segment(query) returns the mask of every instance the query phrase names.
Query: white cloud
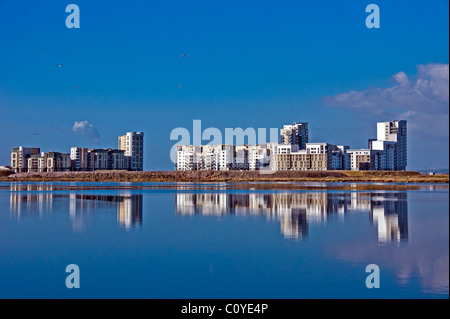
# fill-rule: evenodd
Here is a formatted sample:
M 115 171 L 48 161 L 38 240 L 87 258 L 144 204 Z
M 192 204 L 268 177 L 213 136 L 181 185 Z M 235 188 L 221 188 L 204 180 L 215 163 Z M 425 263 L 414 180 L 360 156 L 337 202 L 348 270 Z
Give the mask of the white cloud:
M 81 122 L 75 121 L 75 122 L 71 130 L 77 134 L 80 134 L 88 137 L 92 139 L 94 140 L 92 141 L 98 142 L 100 139 L 100 135 L 97 129 L 93 127 L 93 125 L 86 120 L 84 121 L 79 121 Z
M 417 76 L 412 80 L 403 72 L 399 72 L 393 75 L 393 79 L 397 84 L 393 86 L 385 88 L 373 88 L 361 91 L 351 91 L 333 96 L 329 96 L 322 99 L 323 104 L 333 107 L 341 107 L 346 108 L 355 112 L 377 116 L 377 118 L 383 117 L 387 120 L 392 119 L 404 119 L 409 121 L 409 128 L 417 133 L 448 138 L 449 100 L 449 65 L 432 63 L 424 65 L 417 65 Z

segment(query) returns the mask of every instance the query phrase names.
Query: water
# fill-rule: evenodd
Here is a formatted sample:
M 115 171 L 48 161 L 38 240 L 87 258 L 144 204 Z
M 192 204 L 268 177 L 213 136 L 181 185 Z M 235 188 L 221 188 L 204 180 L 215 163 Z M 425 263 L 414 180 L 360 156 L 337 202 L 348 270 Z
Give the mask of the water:
M 45 183 L 0 183 L 0 298 L 296 298 L 449 298 L 449 185 L 422 185 L 324 184 L 278 184 L 274 187 L 263 184 L 193 184 Z M 80 289 L 68 289 L 65 285 L 67 264 L 77 264 L 80 269 Z M 380 270 L 380 288 L 368 289 L 365 284 L 367 264 L 377 264 Z

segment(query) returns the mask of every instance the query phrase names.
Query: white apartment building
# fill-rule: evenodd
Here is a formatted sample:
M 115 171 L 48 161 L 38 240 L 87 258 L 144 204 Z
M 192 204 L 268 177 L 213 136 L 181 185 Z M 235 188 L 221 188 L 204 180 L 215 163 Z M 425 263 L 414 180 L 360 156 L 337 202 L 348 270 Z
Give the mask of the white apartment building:
M 330 153 L 332 149 L 332 145 L 331 145 L 327 143 L 307 143 L 306 145 L 306 149 L 308 154 L 328 154 Z
M 290 125 L 284 125 L 283 129 L 280 130 L 280 144 L 286 144 L 297 145 L 299 149 L 305 149 L 306 145 L 309 141 L 308 122 L 297 122 Z
M 234 151 L 234 147 L 231 145 L 220 144 L 218 145 L 206 145 L 200 147 L 200 152 L 196 155 L 197 161 L 197 170 L 229 170 L 233 169 Z
M 182 171 L 186 171 L 197 170 L 197 156 L 201 154 L 201 146 L 185 145 L 176 145 L 176 157 L 175 170 Z
M 263 168 L 268 169 L 270 166 L 270 149 L 268 148 L 268 144 L 264 144 L 260 145 L 254 145 L 248 146 L 248 156 L 249 170 L 258 170 Z
M 247 170 L 270 169 L 271 152 L 275 149 L 280 152 L 285 152 L 292 149 L 297 150 L 296 146 L 286 145 L 281 145 L 277 143 L 270 143 L 259 145 L 241 145 L 237 146 L 221 144 L 217 145 L 194 146 L 190 145 L 187 146 L 177 145 L 176 156 L 175 170 Z
M 134 171 L 143 171 L 143 154 L 144 136 L 144 132 L 127 132 L 126 134 L 118 137 L 118 150 L 125 150 L 125 156 L 129 157 L 129 170 Z
M 406 170 L 407 162 L 407 122 L 404 120 L 396 121 L 386 122 L 377 122 L 377 140 L 380 141 L 395 142 L 396 153 L 394 165 L 394 170 Z
M 231 145 L 220 144 L 217 145 L 191 146 L 193 145 L 185 146 L 181 145 L 177 146 L 176 157 L 175 170 L 230 170 L 234 169 L 234 158 L 235 148 Z
M 256 145 L 239 145 L 235 147 L 231 145 L 201 146 L 197 149 L 185 145 L 178 150 L 176 170 L 259 170 L 263 169 L 278 170 L 397 170 L 406 168 L 406 121 L 377 122 L 377 140 L 369 140 L 369 149 L 351 149 L 346 145 L 334 145 L 327 143 L 308 143 L 308 123 L 295 123 L 291 125 L 285 125 L 281 132 L 281 143 L 271 143 Z
M 368 149 L 348 149 L 347 152 L 349 154 L 350 158 L 350 169 L 353 170 L 369 170 L 370 168 L 371 156 L 371 151 Z

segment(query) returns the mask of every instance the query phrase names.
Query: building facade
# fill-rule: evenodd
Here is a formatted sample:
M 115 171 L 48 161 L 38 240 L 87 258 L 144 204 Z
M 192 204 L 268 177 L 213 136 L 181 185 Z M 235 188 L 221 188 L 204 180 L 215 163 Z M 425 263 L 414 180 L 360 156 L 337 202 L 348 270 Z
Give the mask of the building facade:
M 40 148 L 33 147 L 31 148 L 25 147 L 19 146 L 21 147 L 12 148 L 11 157 L 11 166 L 13 171 L 17 173 L 24 172 L 28 172 L 28 158 L 33 155 L 40 155 Z
M 306 149 L 306 145 L 309 141 L 308 122 L 301 122 L 288 125 L 284 125 L 283 129 L 280 130 L 280 144 L 287 144 L 294 145 L 298 146 L 299 150 Z
M 371 151 L 371 161 L 370 170 L 383 170 L 387 171 L 392 170 L 396 170 L 397 154 L 397 143 L 388 141 L 380 140 L 369 140 L 369 148 Z
M 385 122 L 377 122 L 377 141 L 395 142 L 395 157 L 393 165 L 393 170 L 406 170 L 407 164 L 407 122 L 404 120 L 397 121 Z
M 46 165 L 46 171 L 50 172 L 65 171 L 69 171 L 72 169 L 71 158 L 70 154 L 66 153 L 52 152 L 48 152 L 45 159 Z
M 77 171 L 90 171 L 94 170 L 95 165 L 94 154 L 87 148 L 76 147 L 72 147 L 71 149 L 70 156 L 72 163 L 72 170 Z
M 291 152 L 288 154 L 277 154 L 277 158 L 276 169 L 283 170 L 328 170 L 332 169 L 332 155 L 333 145 L 326 143 L 306 143 L 306 149 L 293 152 Z
M 353 170 L 370 170 L 371 158 L 371 150 L 367 149 L 350 149 L 346 151 L 349 154 L 350 158 L 350 169 Z
M 129 159 L 128 169 L 134 171 L 143 171 L 143 158 L 144 136 L 144 132 L 127 132 L 126 134 L 118 137 L 118 149 L 123 150 L 125 155 Z

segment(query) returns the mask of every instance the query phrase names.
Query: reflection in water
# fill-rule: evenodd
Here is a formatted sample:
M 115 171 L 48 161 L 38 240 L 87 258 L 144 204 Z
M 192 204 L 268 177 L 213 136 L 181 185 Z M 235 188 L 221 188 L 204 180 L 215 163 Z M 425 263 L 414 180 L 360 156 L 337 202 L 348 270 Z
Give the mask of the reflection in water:
M 372 205 L 370 212 L 370 219 L 378 228 L 378 237 L 380 242 L 403 241 L 408 239 L 407 205 L 406 194 L 405 193 L 403 200 L 390 200 L 386 201 L 385 197 L 379 198 L 373 198 Z
M 40 218 L 43 212 L 52 212 L 54 201 L 61 198 L 69 199 L 68 204 L 68 209 L 72 223 L 72 227 L 74 231 L 79 231 L 85 229 L 87 221 L 85 217 L 90 214 L 96 213 L 104 209 L 117 208 L 117 222 L 119 226 L 128 229 L 138 225 L 142 225 L 142 210 L 143 195 L 126 194 L 116 195 L 88 195 L 72 193 L 67 195 L 62 194 L 44 193 L 30 193 L 10 192 L 10 210 L 11 218 L 19 219 L 27 215 L 33 215 L 38 212 Z M 51 184 L 38 190 L 48 191 L 51 190 Z M 10 190 L 14 192 L 14 184 Z M 36 190 L 35 186 L 32 190 Z
M 274 280 L 267 286 L 274 287 L 280 282 L 288 282 L 294 295 L 299 291 L 307 293 L 294 284 L 310 277 L 309 272 L 302 272 L 289 265 L 299 265 L 298 260 L 302 260 L 300 267 L 308 270 L 317 265 L 342 265 L 349 268 L 349 287 L 354 283 L 350 272 L 354 271 L 357 280 L 364 275 L 364 267 L 369 263 L 378 263 L 383 273 L 395 275 L 390 276 L 393 292 L 411 290 L 413 297 L 417 296 L 417 284 L 424 293 L 448 294 L 448 191 L 433 185 L 420 185 L 422 192 L 397 190 L 376 190 L 372 189 L 356 190 L 328 189 L 325 184 L 322 190 L 291 190 L 287 189 L 269 190 L 260 188 L 250 191 L 246 189 L 208 189 L 204 186 L 195 190 L 192 185 L 182 185 L 167 194 L 175 196 L 176 215 L 194 215 L 227 216 L 231 215 L 256 216 L 278 223 L 283 237 L 296 240 L 318 239 L 315 226 L 329 224 L 321 233 L 321 239 L 286 245 L 285 249 L 277 249 L 282 243 L 274 242 L 263 258 L 250 259 L 250 263 L 268 272 L 266 277 Z M 115 223 L 113 214 L 117 214 L 117 223 L 120 227 L 129 228 L 142 225 L 143 195 L 133 195 L 138 192 L 124 189 L 113 190 L 87 185 L 57 183 L 53 184 L 4 184 L 3 188 L 10 187 L 11 191 L 2 193 L 10 198 L 10 214 L 12 218 L 41 217 L 53 221 L 36 230 L 41 234 L 68 222 L 68 216 L 74 231 L 104 226 L 98 222 L 89 227 L 91 221 L 104 220 L 103 216 L 110 216 L 109 222 Z M 185 223 L 177 216 L 166 213 L 172 209 L 173 197 L 165 197 L 159 202 L 153 202 L 156 222 L 161 217 L 168 225 L 175 220 L 181 224 L 173 228 L 173 232 L 155 228 L 143 233 L 149 240 L 136 241 L 134 236 L 117 237 L 115 232 L 108 232 L 109 240 L 131 240 L 130 251 L 158 247 L 169 236 L 183 232 L 176 238 L 169 237 L 174 252 L 169 259 L 160 258 L 157 271 L 161 270 L 164 262 L 183 264 L 192 257 L 203 268 L 223 262 L 225 266 L 236 266 L 235 262 L 249 262 L 245 259 L 229 260 L 220 256 L 211 262 L 212 254 L 192 255 L 186 254 L 186 247 L 191 248 L 192 241 L 184 237 L 192 233 L 213 243 L 206 249 L 229 249 L 244 253 L 249 259 L 254 257 L 247 251 L 261 248 L 259 240 L 249 241 L 246 233 L 233 233 L 243 250 L 236 249 L 235 242 L 223 241 L 223 236 L 215 236 L 215 228 L 201 227 L 195 223 Z M 29 231 L 28 227 L 15 227 L 10 241 L 3 241 L 10 252 L 27 252 L 28 242 L 20 243 L 21 231 Z M 3 265 L 11 259 L 9 254 L 2 253 L 0 261 Z M 95 251 L 103 247 L 104 241 L 93 243 Z M 343 288 L 342 292 L 358 298 L 360 295 Z M 346 228 L 335 227 L 337 221 L 346 221 Z M 138 264 L 149 259 L 131 259 L 130 264 Z M 233 278 L 223 277 L 223 282 L 231 286 Z M 386 243 L 398 243 L 404 241 L 409 243 L 400 247 Z M 279 272 L 279 260 L 288 265 Z M 261 223 L 250 223 L 245 226 L 259 228 Z M 202 217 L 202 225 L 210 225 L 211 221 Z M 0 223 L 6 229 L 15 223 Z M 130 277 L 142 272 L 138 271 L 129 271 Z M 187 267 L 187 277 L 192 275 L 191 268 Z M 125 258 L 140 255 L 126 253 Z M 325 277 L 318 277 L 320 287 Z M 49 232 L 49 240 L 54 240 L 53 233 Z M 294 276 L 285 270 L 293 268 Z M 186 273 L 177 272 L 184 279 Z M 131 277 L 133 281 L 142 278 Z M 408 206 L 408 201 L 415 204 Z M 312 249 L 297 249 L 307 247 Z
M 117 207 L 117 221 L 120 226 L 128 229 L 136 225 L 142 225 L 142 195 L 88 195 L 70 194 L 69 209 L 71 217 L 73 221 L 81 222 L 81 227 L 85 225 L 82 221 L 83 213 L 94 213 L 101 209 L 100 205 L 115 206 Z
M 279 220 L 281 231 L 285 238 L 303 239 L 307 237 L 309 225 L 326 223 L 328 214 L 336 214 L 341 217 L 350 212 L 369 212 L 369 221 L 378 228 L 378 239 L 380 243 L 408 241 L 407 194 L 399 192 L 381 193 L 364 192 L 342 193 L 281 193 L 263 194 L 259 193 L 241 194 L 217 193 L 177 193 L 175 199 L 176 214 L 183 215 L 191 215 L 195 214 L 206 215 L 263 215 L 270 219 Z

